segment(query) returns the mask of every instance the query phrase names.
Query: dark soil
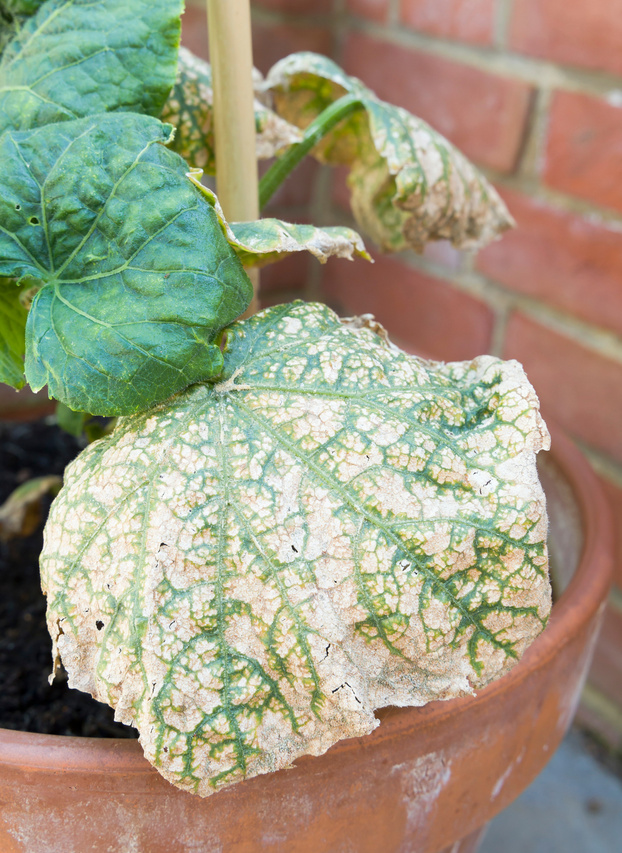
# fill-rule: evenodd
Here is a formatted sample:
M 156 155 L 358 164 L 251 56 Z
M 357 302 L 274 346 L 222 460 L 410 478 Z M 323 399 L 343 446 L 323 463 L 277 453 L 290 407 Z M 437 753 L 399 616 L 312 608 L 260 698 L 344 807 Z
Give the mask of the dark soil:
M 84 693 L 68 688 L 64 671 L 58 674 L 52 686 L 47 683 L 51 669 L 51 642 L 45 623 L 45 599 L 40 588 L 38 559 L 42 544 L 42 526 L 33 536 L 0 543 L 0 727 L 47 734 L 101 737 L 137 737 L 137 730 L 115 722 L 112 709 Z M 44 420 L 26 424 L 14 424 L 0 421 L 0 505 L 17 486 L 30 478 L 50 474 L 62 474 L 65 466 L 81 449 L 79 441 Z M 42 515 L 47 514 L 49 501 Z

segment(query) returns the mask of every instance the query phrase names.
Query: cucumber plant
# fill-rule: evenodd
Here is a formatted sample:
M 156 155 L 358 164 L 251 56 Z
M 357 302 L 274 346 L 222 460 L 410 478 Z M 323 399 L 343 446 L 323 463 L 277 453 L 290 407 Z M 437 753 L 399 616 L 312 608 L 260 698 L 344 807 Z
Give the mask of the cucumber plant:
M 66 667 L 70 684 L 113 706 L 118 720 L 138 727 L 145 755 L 171 783 L 203 796 L 247 777 L 289 766 L 301 754 L 320 754 L 340 738 L 365 734 L 377 726 L 374 708 L 413 705 L 471 693 L 509 670 L 544 626 L 550 609 L 544 497 L 536 475 L 535 454 L 549 442 L 536 397 L 519 364 L 485 356 L 466 363 L 431 363 L 399 351 L 370 316 L 341 320 L 325 306 L 295 301 L 238 321 L 253 293 L 244 268 L 276 261 L 293 252 L 369 258 L 359 235 L 348 227 L 326 228 L 267 220 L 227 223 L 214 193 L 202 185 L 198 169 L 215 170 L 210 67 L 179 47 L 181 0 L 0 0 L 0 379 L 14 387 L 44 388 L 68 410 L 120 417 L 113 432 L 90 445 L 69 467 L 48 519 L 41 565 L 55 667 Z M 459 247 L 478 247 L 511 226 L 511 219 L 494 189 L 456 149 L 420 119 L 384 102 L 326 58 L 304 52 L 283 59 L 256 86 L 257 155 L 277 158 L 259 185 L 263 204 L 306 154 L 347 169 L 354 219 L 385 250 L 421 249 L 428 240 L 447 239 Z

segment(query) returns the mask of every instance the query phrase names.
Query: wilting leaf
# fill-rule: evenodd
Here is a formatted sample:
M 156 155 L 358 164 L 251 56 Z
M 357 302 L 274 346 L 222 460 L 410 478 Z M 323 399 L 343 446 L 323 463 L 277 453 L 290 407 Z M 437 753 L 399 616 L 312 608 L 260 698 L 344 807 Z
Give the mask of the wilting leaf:
M 12 539 L 30 536 L 39 528 L 43 519 L 43 505 L 45 498 L 51 495 L 57 495 L 62 485 L 62 478 L 57 475 L 50 475 L 32 479 L 18 486 L 0 507 L 0 541 L 8 541 Z
M 194 168 L 200 168 L 208 174 L 215 174 L 214 138 L 213 133 L 213 99 L 211 69 L 210 65 L 184 48 L 180 47 L 176 82 L 164 107 L 161 118 L 175 127 L 176 131 L 171 147 L 178 153 Z M 300 131 L 279 117 L 259 101 L 255 101 L 256 153 L 259 160 L 273 157 L 281 150 L 298 141 L 301 137 Z
M 19 299 L 27 288 L 18 286 L 15 281 L 0 277 L 0 381 L 10 385 L 16 389 L 20 389 L 25 385 L 24 366 L 25 344 L 25 330 L 28 310 Z
M 373 262 L 365 247 L 359 234 L 352 229 L 340 226 L 320 228 L 311 225 L 287 223 L 277 219 L 269 218 L 246 222 L 230 223 L 226 221 L 219 202 L 215 194 L 201 183 L 202 170 L 193 170 L 187 174 L 189 178 L 214 207 L 227 240 L 242 262 L 245 267 L 259 267 L 279 261 L 296 252 L 307 251 L 316 257 L 321 263 L 325 263 L 329 257 L 338 257 L 352 260 L 357 256 Z
M 286 223 L 276 219 L 269 218 L 251 222 L 231 223 L 231 229 L 235 237 L 235 242 L 230 242 L 245 266 L 261 266 L 281 260 L 293 253 L 307 251 L 316 257 L 321 263 L 325 263 L 329 257 L 337 257 L 352 260 L 356 257 L 362 257 L 367 260 L 371 260 L 359 235 L 348 227 L 332 227 L 318 228 L 311 225 Z
M 118 113 L 50 125 L 29 132 L 6 132 L 0 141 L 0 275 L 26 279 L 36 291 L 26 325 L 26 378 L 35 391 L 48 384 L 50 395 L 76 410 L 105 415 L 128 414 L 148 407 L 198 380 L 219 375 L 223 357 L 215 339 L 220 330 L 243 312 L 250 300 L 253 290 L 233 250 L 228 246 L 212 204 L 187 179 L 185 162 L 165 147 L 171 128 L 152 118 L 129 113 Z
M 338 124 L 314 151 L 316 157 L 325 163 L 348 165 L 352 210 L 357 221 L 383 249 L 394 251 L 410 247 L 420 252 L 428 240 L 448 239 L 458 248 L 473 248 L 486 244 L 512 225 L 513 221 L 495 190 L 458 150 L 422 120 L 403 109 L 381 101 L 357 79 L 347 75 L 328 58 L 312 53 L 298 53 L 281 60 L 270 71 L 265 84 L 274 94 L 276 111 L 288 121 L 304 128 L 330 104 L 346 94 L 357 95 L 364 108 Z
M 203 795 L 245 777 L 289 766 L 302 753 L 320 754 L 340 738 L 361 735 L 375 729 L 374 707 L 415 704 L 466 694 L 507 671 L 544 625 L 549 609 L 544 498 L 535 471 L 535 453 L 549 441 L 533 392 L 519 364 L 485 356 L 467 363 L 435 364 L 401 353 L 365 323 L 342 323 L 324 306 L 297 303 L 272 309 L 230 327 L 223 375 L 219 384 L 197 385 L 150 413 L 121 420 L 113 435 L 89 447 L 68 469 L 63 490 L 52 507 L 42 559 L 43 586 L 48 598 L 48 626 L 73 685 L 116 707 L 116 719 L 138 726 L 146 756 L 172 783 Z
M 26 130 L 53 122 L 69 120 L 113 110 L 121 110 L 158 115 L 174 81 L 180 32 L 181 0 L 111 0 L 95 3 L 90 0 L 47 0 L 33 17 L 27 19 L 4 50 L 0 63 L 0 133 L 6 129 Z

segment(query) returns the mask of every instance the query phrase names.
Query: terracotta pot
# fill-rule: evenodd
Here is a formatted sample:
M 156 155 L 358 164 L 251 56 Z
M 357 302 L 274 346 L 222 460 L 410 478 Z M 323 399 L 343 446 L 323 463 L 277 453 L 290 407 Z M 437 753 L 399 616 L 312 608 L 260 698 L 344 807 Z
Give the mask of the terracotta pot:
M 5 853 L 191 853 L 440 853 L 469 853 L 475 849 L 483 826 L 526 787 L 546 764 L 570 724 L 590 659 L 608 589 L 612 564 L 612 533 L 606 505 L 597 480 L 579 453 L 563 436 L 554 433 L 554 452 L 543 460 L 542 474 L 549 500 L 552 539 L 551 544 L 557 599 L 549 625 L 512 672 L 472 697 L 429 704 L 423 708 L 387 709 L 380 713 L 381 725 L 368 737 L 339 742 L 323 756 L 298 759 L 293 769 L 250 779 L 203 800 L 173 788 L 149 766 L 136 742 L 58 737 L 0 731 L 0 849 Z

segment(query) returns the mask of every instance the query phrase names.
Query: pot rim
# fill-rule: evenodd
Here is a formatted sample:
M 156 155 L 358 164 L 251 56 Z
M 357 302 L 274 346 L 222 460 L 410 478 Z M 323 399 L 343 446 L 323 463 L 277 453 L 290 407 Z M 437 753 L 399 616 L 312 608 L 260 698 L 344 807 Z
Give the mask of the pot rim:
M 461 713 L 466 707 L 492 702 L 499 693 L 517 688 L 536 671 L 544 667 L 568 640 L 567 622 L 584 624 L 592 619 L 597 610 L 604 607 L 613 572 L 613 527 L 609 507 L 595 473 L 572 441 L 555 425 L 548 423 L 553 441 L 552 459 L 559 467 L 572 489 L 583 527 L 584 535 L 581 555 L 572 579 L 554 606 L 547 627 L 529 647 L 519 662 L 505 675 L 478 691 L 476 695 L 432 702 L 420 707 L 391 708 L 383 722 L 371 735 L 339 741 L 330 748 L 329 753 L 359 749 L 372 738 L 376 741 L 399 736 L 405 728 L 417 727 L 422 730 L 438 724 L 441 719 Z M 42 770 L 98 770 L 102 772 L 160 774 L 146 761 L 138 740 L 128 739 L 84 737 L 40 734 L 0 728 L 0 755 L 5 765 L 26 766 Z

